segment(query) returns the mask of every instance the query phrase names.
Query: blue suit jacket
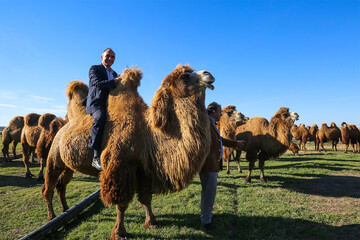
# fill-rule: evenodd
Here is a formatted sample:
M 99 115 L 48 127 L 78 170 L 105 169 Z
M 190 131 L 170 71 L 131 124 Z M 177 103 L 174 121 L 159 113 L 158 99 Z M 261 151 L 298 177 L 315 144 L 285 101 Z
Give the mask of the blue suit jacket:
M 90 114 L 94 113 L 97 110 L 101 107 L 106 105 L 106 104 L 110 90 L 116 87 L 115 80 L 108 80 L 108 78 L 105 67 L 101 64 L 99 65 L 94 65 L 90 67 L 89 74 L 89 90 L 88 95 L 86 101 L 86 112 Z M 117 74 L 114 70 L 113 74 L 115 79 L 117 76 Z

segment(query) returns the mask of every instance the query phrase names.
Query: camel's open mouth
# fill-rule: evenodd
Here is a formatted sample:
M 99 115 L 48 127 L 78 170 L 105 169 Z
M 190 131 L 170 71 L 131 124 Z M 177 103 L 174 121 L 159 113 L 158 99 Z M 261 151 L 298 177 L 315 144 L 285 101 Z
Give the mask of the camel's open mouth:
M 215 79 L 208 71 L 204 70 L 196 72 L 197 75 L 200 76 L 200 84 L 212 90 L 214 90 L 214 86 L 212 84 L 214 83 Z
M 214 86 L 211 84 L 207 83 L 203 84 L 206 85 L 204 86 L 210 89 L 210 90 L 214 90 Z

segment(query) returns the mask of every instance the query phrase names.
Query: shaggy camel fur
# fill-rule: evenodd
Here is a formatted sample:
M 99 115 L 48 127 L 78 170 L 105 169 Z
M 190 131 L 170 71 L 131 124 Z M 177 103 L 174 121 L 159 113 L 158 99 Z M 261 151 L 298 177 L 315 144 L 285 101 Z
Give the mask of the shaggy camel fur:
M 299 150 L 300 150 L 298 146 L 293 142 L 291 142 L 289 148 L 289 149 L 294 155 L 298 154 Z
M 150 107 L 147 106 L 137 92 L 142 74 L 140 69 L 133 68 L 125 70 L 122 75 L 122 79 L 115 89 L 111 90 L 108 101 L 108 118 L 103 136 L 103 150 L 101 156 L 101 163 L 104 170 L 100 173 L 101 191 L 101 198 L 106 205 L 116 205 L 117 219 L 110 239 L 123 239 L 128 235 L 124 226 L 124 214 L 135 193 L 137 193 L 138 201 L 145 207 L 146 215 L 144 228 L 156 228 L 156 220 L 151 207 L 152 194 L 164 194 L 181 190 L 188 186 L 201 168 L 210 149 L 210 123 L 205 107 L 205 88 L 213 89 L 214 79 L 211 74 L 205 71 L 194 72 L 190 66 L 179 66 L 162 81 L 160 88 L 156 92 Z M 90 139 L 91 116 L 86 114 L 82 103 L 87 93 L 87 86 L 80 82 L 73 82 L 67 87 L 68 105 L 68 116 L 69 122 L 58 132 L 50 149 L 45 176 L 45 183 L 42 190 L 48 209 L 48 219 L 55 218 L 52 205 L 52 199 L 55 186 L 60 197 L 63 210 L 68 208 L 65 198 L 65 192 L 66 186 L 71 179 L 73 171 L 77 171 L 96 176 L 99 172 L 91 166 L 92 150 L 86 147 Z
M 298 140 L 299 142 L 300 151 L 301 150 L 307 150 L 306 147 L 306 143 L 308 138 L 310 134 L 309 130 L 306 128 L 304 124 L 300 124 L 299 127 L 295 124 L 291 127 L 291 132 L 293 139 Z
M 38 178 L 39 182 L 40 181 L 44 180 L 43 174 L 43 170 L 46 164 L 46 161 L 51 145 L 56 134 L 62 126 L 63 126 L 67 123 L 61 118 L 57 117 L 53 114 L 49 113 L 44 113 L 46 114 L 41 115 L 39 119 L 39 125 L 41 128 L 41 132 L 36 146 L 37 154 L 38 158 L 40 158 L 40 170 Z
M 235 137 L 236 128 L 241 125 L 245 123 L 249 120 L 249 118 L 244 116 L 243 114 L 237 111 L 235 106 L 231 105 L 229 105 L 222 109 L 222 116 L 221 116 L 217 126 L 221 137 L 231 140 L 236 140 Z M 230 174 L 229 168 L 229 164 L 231 156 L 236 160 L 238 171 L 240 173 L 242 172 L 240 167 L 239 160 L 234 157 L 234 149 L 232 148 L 223 146 L 223 153 L 222 160 L 227 163 L 227 169 L 226 174 Z
M 314 124 L 314 125 L 310 127 L 310 126 L 305 127 L 308 129 L 309 133 L 308 139 L 307 140 L 308 142 L 313 141 L 314 143 L 314 147 L 315 151 L 317 149 L 316 138 L 317 133 L 319 129 L 317 124 Z
M 22 148 L 23 160 L 25 166 L 26 172 L 26 178 L 30 178 L 35 175 L 33 175 L 30 171 L 29 166 L 29 160 L 30 154 L 34 152 L 41 132 L 41 128 L 38 124 L 39 119 L 40 115 L 35 113 L 31 113 L 25 116 L 24 126 L 21 133 L 21 144 Z
M 267 181 L 264 175 L 264 164 L 266 160 L 273 158 L 277 158 L 287 151 L 292 141 L 292 138 L 290 130 L 295 120 L 298 120 L 299 115 L 294 112 L 289 113 L 289 108 L 285 107 L 281 107 L 274 115 L 269 122 L 264 117 L 253 117 L 245 124 L 238 127 L 236 131 L 236 140 L 245 140 L 246 142 L 245 146 L 246 158 L 249 163 L 249 171 L 245 180 L 247 183 L 251 183 L 251 172 L 254 168 L 254 165 L 257 159 L 259 159 L 259 167 L 261 172 L 260 177 L 261 182 Z
M 331 141 L 332 143 L 332 149 L 333 151 L 337 151 L 337 145 L 341 136 L 341 132 L 334 122 L 332 122 L 330 127 L 328 127 L 326 123 L 323 123 L 320 130 L 317 132 L 316 139 L 316 150 L 320 151 L 319 144 L 323 150 L 326 151 L 323 145 L 324 142 Z
M 24 117 L 20 116 L 16 116 L 10 121 L 8 126 L 3 129 L 2 134 L 2 138 L 3 148 L 2 150 L 5 160 L 10 160 L 9 153 L 9 146 L 12 141 L 12 147 L 12 152 L 15 160 L 16 158 L 16 148 L 17 144 L 21 141 L 21 133 L 22 129 L 24 126 Z
M 359 140 L 360 134 L 359 130 L 355 125 L 351 124 L 347 125 L 344 121 L 341 125 L 341 139 L 342 141 L 345 145 L 345 151 L 343 152 L 347 153 L 349 145 L 350 144 L 352 145 L 353 151 L 354 153 L 359 152 Z

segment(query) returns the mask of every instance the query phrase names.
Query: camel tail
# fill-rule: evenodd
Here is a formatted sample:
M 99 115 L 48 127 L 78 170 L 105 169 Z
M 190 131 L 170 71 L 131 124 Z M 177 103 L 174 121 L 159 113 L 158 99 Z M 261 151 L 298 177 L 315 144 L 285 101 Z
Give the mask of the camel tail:
M 135 193 L 136 189 L 136 168 L 127 164 L 119 164 L 117 161 L 116 165 L 111 165 L 111 163 L 100 173 L 101 193 L 100 193 L 102 201 L 108 206 L 116 204 L 127 205 L 132 199 Z

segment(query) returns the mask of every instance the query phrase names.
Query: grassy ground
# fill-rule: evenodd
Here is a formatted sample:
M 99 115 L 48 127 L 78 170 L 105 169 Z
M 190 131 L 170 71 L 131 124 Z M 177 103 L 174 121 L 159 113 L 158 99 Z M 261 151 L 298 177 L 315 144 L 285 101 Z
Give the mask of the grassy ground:
M 294 156 L 288 152 L 279 159 L 267 161 L 265 165 L 265 174 L 270 182 L 262 184 L 259 180 L 259 171 L 256 166 L 251 184 L 246 184 L 244 180 L 248 167 L 245 161 L 241 162 L 243 173 L 237 173 L 235 163 L 231 163 L 229 176 L 223 171 L 219 173 L 218 188 L 214 209 L 216 230 L 208 232 L 200 226 L 199 216 L 200 194 L 201 188 L 199 178 L 195 178 L 192 184 L 186 189 L 178 193 L 167 195 L 155 195 L 153 199 L 153 210 L 160 224 L 159 228 L 152 230 L 143 229 L 145 212 L 135 199 L 127 210 L 125 219 L 127 231 L 133 235 L 133 239 L 297 239 L 360 239 L 360 154 L 343 154 L 343 146 L 339 143 L 338 152 L 301 151 L 299 156 Z M 3 163 L 0 157 L 0 239 L 15 239 L 23 236 L 47 222 L 46 206 L 41 195 L 42 184 L 35 179 L 25 179 L 25 170 L 20 157 L 11 162 Z M 48 239 L 107 239 L 110 235 L 116 219 L 116 211 L 114 207 L 106 207 L 98 200 L 78 217 L 56 232 L 50 235 Z M 67 197 L 70 207 L 100 187 L 98 179 L 76 173 L 72 182 L 68 186 Z M 58 197 L 54 195 L 54 205 L 57 215 L 61 212 Z M 39 163 L 31 163 L 31 172 L 37 176 Z M 313 150 L 313 142 L 307 147 Z

